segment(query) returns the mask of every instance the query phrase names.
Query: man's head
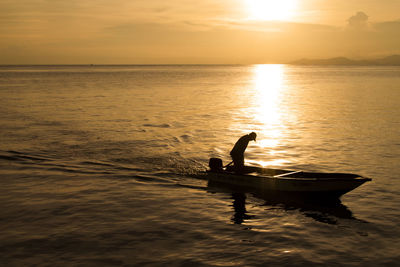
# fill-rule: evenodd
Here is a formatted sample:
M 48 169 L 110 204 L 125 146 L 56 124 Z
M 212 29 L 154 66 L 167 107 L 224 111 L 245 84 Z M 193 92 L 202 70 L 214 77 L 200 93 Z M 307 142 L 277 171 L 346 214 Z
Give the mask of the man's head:
M 252 140 L 256 141 L 256 138 L 257 136 L 255 132 L 253 132 L 249 134 L 250 140 Z

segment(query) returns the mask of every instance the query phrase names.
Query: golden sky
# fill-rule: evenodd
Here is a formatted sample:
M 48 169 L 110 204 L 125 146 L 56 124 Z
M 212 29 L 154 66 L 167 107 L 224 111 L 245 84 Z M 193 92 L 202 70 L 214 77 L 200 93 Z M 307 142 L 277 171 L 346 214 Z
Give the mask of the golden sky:
M 344 56 L 357 59 L 362 58 L 371 58 L 400 53 L 400 0 L 205 0 L 199 1 L 185 0 L 5 0 L 0 0 L 0 64 L 129 64 L 224 63 L 283 63 L 301 58 L 322 58 Z

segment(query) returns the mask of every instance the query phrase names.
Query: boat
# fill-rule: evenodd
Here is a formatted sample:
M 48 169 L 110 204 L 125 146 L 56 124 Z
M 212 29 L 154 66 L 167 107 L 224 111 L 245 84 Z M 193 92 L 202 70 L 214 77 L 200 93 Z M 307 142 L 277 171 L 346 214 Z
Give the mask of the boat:
M 339 198 L 346 193 L 353 190 L 366 182 L 373 180 L 356 174 L 346 173 L 331 173 L 313 172 L 266 168 L 254 166 L 245 166 L 238 174 L 232 166 L 223 167 L 221 158 L 211 158 L 209 162 L 210 169 L 207 172 L 207 177 L 210 185 L 224 185 L 233 188 L 242 192 L 253 192 L 259 194 L 270 196 L 297 196 L 316 199 Z

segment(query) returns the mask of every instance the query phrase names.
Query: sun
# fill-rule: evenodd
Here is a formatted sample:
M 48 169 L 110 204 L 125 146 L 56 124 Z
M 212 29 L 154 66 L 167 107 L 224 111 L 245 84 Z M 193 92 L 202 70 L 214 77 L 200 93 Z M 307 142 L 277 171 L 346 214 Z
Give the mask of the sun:
M 297 0 L 244 0 L 247 9 L 249 14 L 250 19 L 259 20 L 278 20 L 280 21 L 289 20 L 292 18 L 297 5 Z

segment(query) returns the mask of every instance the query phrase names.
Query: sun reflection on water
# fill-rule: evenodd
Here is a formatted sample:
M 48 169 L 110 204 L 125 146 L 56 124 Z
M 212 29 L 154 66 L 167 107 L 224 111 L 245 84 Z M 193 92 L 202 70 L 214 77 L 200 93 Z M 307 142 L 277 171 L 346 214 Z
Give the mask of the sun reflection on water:
M 258 140 L 256 144 L 256 149 L 260 157 L 247 160 L 247 162 L 257 164 L 263 166 L 271 166 L 269 165 L 279 166 L 285 164 L 287 161 L 279 157 L 279 152 L 278 147 L 280 146 L 283 136 L 284 124 L 282 120 L 282 94 L 285 88 L 285 69 L 284 65 L 279 65 L 270 64 L 266 65 L 256 65 L 253 70 L 254 76 L 253 80 L 254 92 L 254 98 L 252 110 L 254 117 L 254 124 L 257 125 Z
M 280 113 L 278 109 L 278 106 L 283 85 L 284 85 L 284 72 L 283 65 L 256 65 L 254 68 L 254 80 L 253 80 L 255 91 L 256 102 L 257 106 L 255 115 L 257 120 L 261 123 L 266 126 L 276 124 L 280 124 Z M 279 132 L 274 134 L 279 135 Z

